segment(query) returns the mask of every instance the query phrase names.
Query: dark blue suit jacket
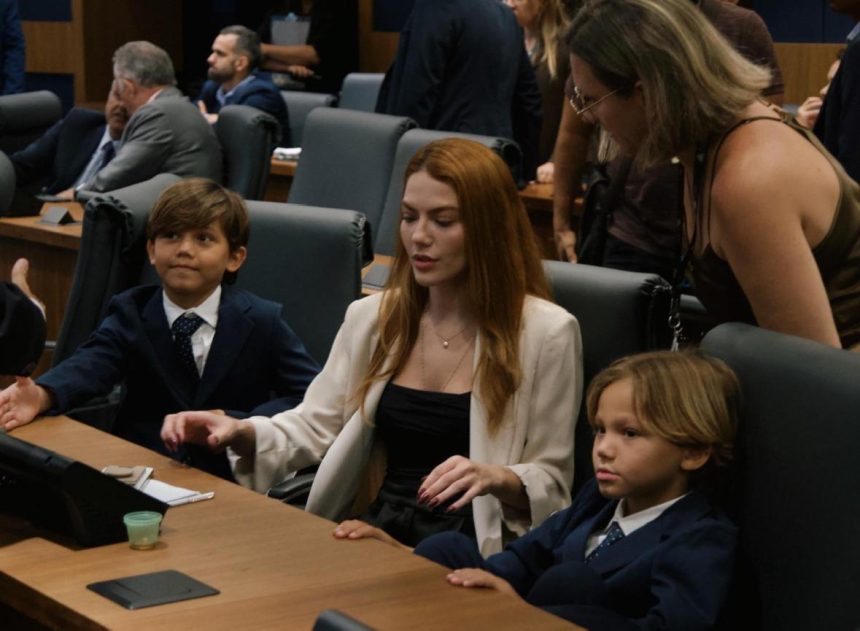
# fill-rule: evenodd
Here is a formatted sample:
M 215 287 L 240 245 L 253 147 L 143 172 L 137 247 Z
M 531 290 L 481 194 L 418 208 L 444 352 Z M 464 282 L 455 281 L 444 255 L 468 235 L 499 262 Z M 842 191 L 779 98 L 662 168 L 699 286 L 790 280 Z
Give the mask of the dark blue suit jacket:
M 243 84 L 238 86 L 226 101 L 225 105 L 245 105 L 256 108 L 269 114 L 276 118 L 281 128 L 281 137 L 279 146 L 292 147 L 288 114 L 285 102 L 278 89 L 269 79 L 252 74 L 252 79 Z M 198 100 L 203 101 L 209 113 L 216 113 L 220 111 L 221 105 L 215 95 L 220 85 L 211 80 L 207 80 L 203 85 Z
M 537 153 L 541 120 L 541 99 L 532 67 L 525 51 L 522 32 L 511 10 L 496 0 L 417 0 L 401 34 L 395 59 L 380 90 L 377 111 L 412 118 L 423 128 L 503 137 L 515 140 L 523 151 L 526 178 L 532 178 L 537 164 Z
M 43 185 L 48 193 L 55 194 L 71 187 L 87 166 L 103 135 L 106 124 L 104 114 L 97 111 L 79 108 L 74 108 L 62 119 L 53 125 L 42 137 L 23 149 L 11 155 L 10 159 L 15 169 L 18 188 L 36 184 Z
M 536 583 L 561 564 L 567 564 L 567 572 L 559 575 L 576 576 L 576 585 L 558 586 L 562 602 L 533 603 L 590 629 L 659 629 L 688 631 L 711 628 L 715 624 L 727 594 L 732 574 L 737 535 L 735 526 L 701 494 L 693 491 L 666 510 L 661 516 L 607 548 L 587 566 L 584 562 L 586 543 L 590 534 L 605 527 L 614 513 L 617 503 L 600 496 L 595 480 L 591 480 L 578 494 L 572 506 L 553 515 L 539 527 L 513 542 L 502 552 L 487 558 L 487 569 L 507 580 L 525 598 Z M 605 598 L 600 606 L 580 601 L 576 594 L 602 592 Z
M 86 402 L 93 397 L 108 394 L 119 382 L 125 385 L 125 397 L 113 429 L 115 434 L 154 450 L 166 453 L 159 437 L 164 415 L 186 410 L 223 409 L 232 416 L 269 415 L 297 406 L 319 369 L 298 338 L 281 318 L 281 306 L 228 286 L 223 287 L 216 331 L 199 385 L 195 385 L 176 359 L 172 338 L 163 307 L 162 290 L 157 285 L 132 288 L 114 297 L 100 326 L 71 356 L 36 381 L 54 394 L 56 405 L 48 414 L 61 413 Z M 201 448 L 190 453 L 191 464 L 228 478 L 224 454 L 213 457 Z
M 860 181 L 860 35 L 849 46 L 843 56 L 838 70 L 831 83 L 813 131 L 830 153 L 838 159 L 847 173 L 856 181 Z

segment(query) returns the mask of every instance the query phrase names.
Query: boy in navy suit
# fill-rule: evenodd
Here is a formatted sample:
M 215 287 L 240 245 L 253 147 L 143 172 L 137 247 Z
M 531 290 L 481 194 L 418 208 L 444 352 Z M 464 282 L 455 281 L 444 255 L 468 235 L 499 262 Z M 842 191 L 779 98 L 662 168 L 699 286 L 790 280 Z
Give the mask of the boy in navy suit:
M 72 356 L 36 380 L 19 380 L 0 394 L 0 425 L 8 430 L 27 423 L 40 414 L 60 414 L 95 397 L 108 394 L 117 383 L 125 384 L 125 397 L 113 429 L 115 434 L 154 450 L 166 453 L 159 435 L 164 415 L 190 409 L 221 409 L 234 416 L 269 415 L 297 406 L 319 368 L 297 337 L 281 319 L 281 306 L 229 286 L 245 259 L 249 231 L 247 210 L 241 198 L 209 179 L 187 179 L 168 188 L 158 200 L 147 222 L 147 253 L 162 282 L 162 286 L 140 286 L 115 296 L 101 325 Z M 225 456 L 202 449 L 181 454 L 188 463 L 232 480 Z
M 483 560 L 474 541 L 459 533 L 445 533 L 429 538 L 417 546 L 414 552 L 454 569 L 446 579 L 455 586 L 488 588 L 506 592 L 589 629 L 667 629 L 688 631 L 713 628 L 726 597 L 733 569 L 737 529 L 705 496 L 700 487 L 713 481 L 714 468 L 729 460 L 739 411 L 739 386 L 735 376 L 721 361 L 685 353 L 655 352 L 619 360 L 592 380 L 587 395 L 588 419 L 595 432 L 593 459 L 596 478 L 585 485 L 569 508 L 556 513 L 536 529 L 511 543 L 504 551 Z M 357 539 L 366 536 L 384 539 L 384 535 L 359 522 L 345 522 L 335 530 L 336 537 Z

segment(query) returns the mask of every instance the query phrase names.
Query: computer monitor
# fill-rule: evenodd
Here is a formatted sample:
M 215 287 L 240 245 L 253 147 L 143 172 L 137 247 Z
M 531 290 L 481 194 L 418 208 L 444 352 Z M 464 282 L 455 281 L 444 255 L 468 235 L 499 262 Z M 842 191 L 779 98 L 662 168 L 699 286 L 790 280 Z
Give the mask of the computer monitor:
M 122 516 L 131 511 L 148 510 L 165 514 L 168 505 L 132 487 L 93 468 L 47 449 L 16 438 L 6 433 L 0 433 L 0 510 L 20 516 L 57 533 L 74 537 L 80 545 L 87 547 L 119 542 L 128 539 Z

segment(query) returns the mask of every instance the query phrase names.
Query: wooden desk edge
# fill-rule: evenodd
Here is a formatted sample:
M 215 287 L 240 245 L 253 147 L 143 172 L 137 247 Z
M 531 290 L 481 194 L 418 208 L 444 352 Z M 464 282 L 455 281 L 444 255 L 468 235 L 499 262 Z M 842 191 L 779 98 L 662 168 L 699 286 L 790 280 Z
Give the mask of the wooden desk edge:
M 40 216 L 29 216 L 12 218 L 8 217 L 0 218 L 0 236 L 28 241 L 65 249 L 74 250 L 79 250 L 82 231 L 82 224 L 73 224 L 58 226 L 40 223 Z

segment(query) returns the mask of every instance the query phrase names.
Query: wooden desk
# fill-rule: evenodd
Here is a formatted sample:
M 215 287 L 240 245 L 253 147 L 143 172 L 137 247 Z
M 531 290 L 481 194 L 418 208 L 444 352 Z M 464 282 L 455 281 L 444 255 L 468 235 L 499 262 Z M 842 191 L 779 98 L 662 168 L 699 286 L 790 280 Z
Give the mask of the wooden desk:
M 264 196 L 265 201 L 279 202 L 284 203 L 287 201 L 292 181 L 295 175 L 297 165 L 297 161 L 283 161 L 272 158 L 271 161 L 269 178 Z
M 53 226 L 39 223 L 39 217 L 19 217 L 15 218 L 0 218 L 0 278 L 8 278 L 13 264 L 17 258 L 26 257 L 30 262 L 29 283 L 33 291 L 46 305 L 47 329 L 48 339 L 56 340 L 63 318 L 73 280 L 82 229 L 81 223 L 62 226 Z
M 152 551 L 133 551 L 125 543 L 74 551 L 38 537 L 23 539 L 0 548 L 0 599 L 38 621 L 56 629 L 268 629 L 310 629 L 319 611 L 334 607 L 377 629 L 547 629 L 576 628 L 555 617 L 495 591 L 454 588 L 443 581 L 446 569 L 371 539 L 352 543 L 332 539 L 332 523 L 193 469 L 64 417 L 42 420 L 14 431 L 14 435 L 76 458 L 98 468 L 110 464 L 145 464 L 156 467 L 155 478 L 190 488 L 215 491 L 215 499 L 168 510 L 159 543 Z M 166 569 L 178 569 L 220 590 L 220 595 L 129 612 L 85 588 L 87 583 Z

